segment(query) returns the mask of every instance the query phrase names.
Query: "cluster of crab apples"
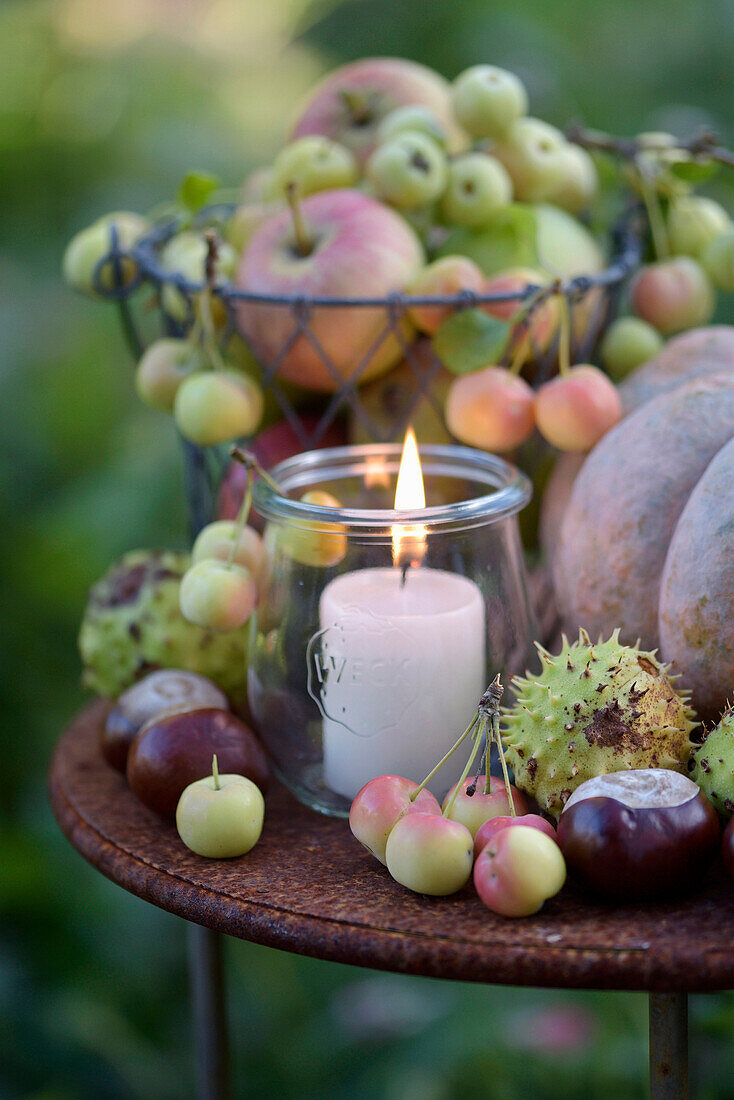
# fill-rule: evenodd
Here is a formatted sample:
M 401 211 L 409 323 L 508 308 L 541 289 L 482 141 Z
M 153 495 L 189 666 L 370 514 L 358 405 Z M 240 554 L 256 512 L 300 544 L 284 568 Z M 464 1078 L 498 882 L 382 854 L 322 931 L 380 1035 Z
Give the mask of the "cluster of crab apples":
M 496 777 L 482 775 L 453 786 L 441 805 L 425 787 L 399 776 L 383 775 L 368 782 L 353 800 L 349 820 L 353 836 L 386 867 L 395 882 L 420 895 L 443 896 L 462 890 L 472 876 L 478 897 L 490 910 L 504 917 L 532 916 L 564 886 L 568 869 L 576 880 L 591 891 L 612 900 L 652 900 L 688 891 L 703 877 L 720 848 L 720 822 L 713 806 L 695 783 L 679 773 L 657 767 L 612 773 L 586 780 L 569 798 L 556 827 L 538 813 L 533 813 L 521 792 Z M 734 827 L 730 824 L 725 831 L 721 850 L 726 870 L 734 875 Z
M 539 815 L 528 813 L 522 794 L 495 777 L 482 775 L 453 786 L 446 796 L 442 807 L 427 789 L 399 776 L 383 775 L 368 782 L 355 797 L 351 807 L 349 821 L 352 833 L 388 870 L 392 877 L 405 888 L 424 895 L 443 896 L 462 890 L 472 875 L 479 897 L 492 910 L 506 917 L 526 916 L 538 911 L 546 900 L 559 892 L 566 878 L 565 862 L 556 841 L 554 827 Z

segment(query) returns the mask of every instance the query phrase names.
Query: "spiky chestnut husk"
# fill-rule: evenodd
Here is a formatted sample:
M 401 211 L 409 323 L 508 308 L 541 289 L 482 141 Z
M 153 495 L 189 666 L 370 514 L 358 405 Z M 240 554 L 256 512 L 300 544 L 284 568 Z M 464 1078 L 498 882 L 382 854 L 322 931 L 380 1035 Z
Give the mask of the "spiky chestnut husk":
M 172 551 L 138 550 L 127 553 L 92 586 L 79 635 L 79 647 L 84 667 L 83 684 L 102 695 L 115 696 L 148 673 L 158 668 L 176 668 L 198 673 L 213 681 L 237 707 L 244 703 L 248 633 L 246 627 L 226 634 L 205 630 L 186 621 L 180 612 L 179 595 L 181 579 L 191 563 L 189 555 Z
M 705 740 L 693 757 L 692 778 L 704 792 L 722 816 L 730 819 L 734 813 L 734 707 L 730 706 L 722 716 L 720 721 L 708 734 Z
M 511 686 L 517 702 L 504 712 L 502 736 L 507 758 L 514 771 L 516 785 L 534 797 L 542 809 L 558 819 L 567 799 L 582 782 L 595 776 L 632 768 L 666 768 L 684 773 L 693 748 L 690 737 L 696 718 L 685 696 L 675 691 L 667 667 L 656 659 L 655 653 L 619 643 L 619 629 L 607 640 L 592 644 L 586 631 L 581 629 L 578 642 L 571 645 L 564 635 L 561 653 L 554 657 L 536 643 L 543 667 L 541 674 L 513 678 Z

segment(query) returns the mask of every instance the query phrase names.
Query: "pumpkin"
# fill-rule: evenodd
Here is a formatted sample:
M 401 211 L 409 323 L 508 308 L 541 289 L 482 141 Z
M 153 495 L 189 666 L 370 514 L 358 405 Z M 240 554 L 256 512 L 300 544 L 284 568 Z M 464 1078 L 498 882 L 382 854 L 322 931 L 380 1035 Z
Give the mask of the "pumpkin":
M 661 656 L 683 675 L 683 685 L 694 689 L 694 705 L 707 716 L 721 709 L 734 685 L 734 560 L 730 553 L 734 516 L 734 447 L 726 447 L 734 437 L 734 372 L 697 378 L 648 401 L 608 432 L 591 452 L 575 480 L 561 528 L 553 566 L 554 585 L 563 620 L 574 630 L 580 625 L 597 635 L 619 626 L 623 642 L 633 643 L 640 637 L 644 649 L 655 649 L 662 640 Z M 713 508 L 714 493 L 720 498 Z

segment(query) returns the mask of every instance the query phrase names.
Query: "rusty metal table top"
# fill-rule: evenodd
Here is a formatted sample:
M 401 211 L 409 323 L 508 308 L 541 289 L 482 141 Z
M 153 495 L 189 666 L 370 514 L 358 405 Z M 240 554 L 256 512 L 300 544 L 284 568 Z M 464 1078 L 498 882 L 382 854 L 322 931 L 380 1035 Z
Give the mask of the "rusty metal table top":
M 186 850 L 172 825 L 165 824 L 135 799 L 122 776 L 104 762 L 97 743 L 106 705 L 97 701 L 78 715 L 59 743 L 50 772 L 51 803 L 67 838 L 90 863 L 123 888 L 189 921 L 253 942 L 337 962 L 450 979 L 517 985 L 655 991 L 707 991 L 734 988 L 734 885 L 716 865 L 695 895 L 663 905 L 608 907 L 569 885 L 535 917 L 511 921 L 494 915 L 480 903 L 471 884 L 452 898 L 427 899 L 402 889 L 351 836 L 345 821 L 328 819 L 300 805 L 286 790 L 276 785 L 266 799 L 266 821 L 261 840 L 252 852 L 238 859 L 211 862 Z

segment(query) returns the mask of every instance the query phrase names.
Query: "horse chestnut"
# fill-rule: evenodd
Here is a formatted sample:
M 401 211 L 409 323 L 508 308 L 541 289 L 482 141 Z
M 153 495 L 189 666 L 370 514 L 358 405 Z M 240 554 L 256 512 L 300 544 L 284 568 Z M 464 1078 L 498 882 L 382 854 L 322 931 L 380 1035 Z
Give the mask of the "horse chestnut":
M 102 752 L 108 764 L 125 774 L 130 745 L 141 727 L 163 711 L 174 709 L 182 711 L 205 707 L 228 708 L 227 698 L 217 686 L 203 676 L 188 671 L 176 669 L 161 669 L 153 672 L 124 691 L 112 707 L 107 716 L 101 739 Z
M 570 870 L 588 886 L 600 893 L 615 899 L 650 899 L 685 892 L 703 874 L 715 855 L 719 839 L 719 823 L 716 811 L 695 783 L 681 774 L 663 769 L 640 769 L 598 776 L 580 785 L 567 801 L 558 825 L 558 841 Z
M 206 707 L 185 712 L 165 712 L 155 717 L 140 730 L 130 748 L 127 765 L 128 784 L 142 803 L 162 816 L 173 820 L 182 791 L 193 782 L 211 774 L 212 756 L 216 753 L 221 773 L 242 775 L 251 780 L 264 792 L 269 782 L 269 769 L 264 752 L 251 730 L 235 716 L 219 708 Z

